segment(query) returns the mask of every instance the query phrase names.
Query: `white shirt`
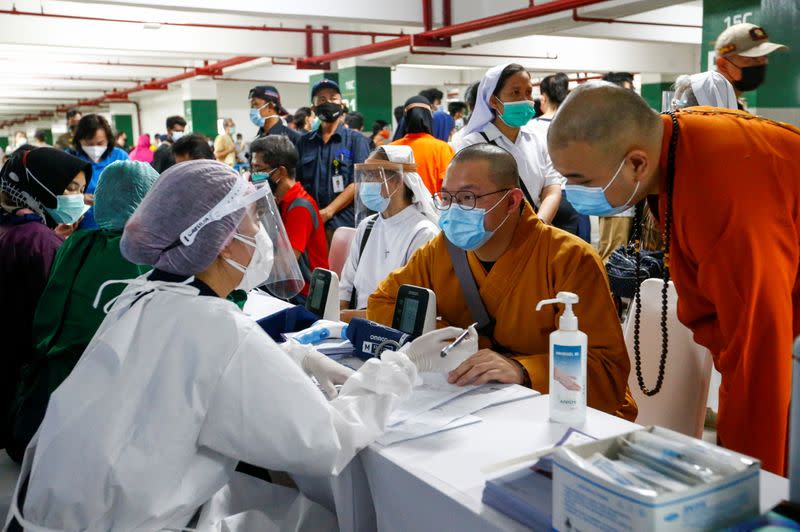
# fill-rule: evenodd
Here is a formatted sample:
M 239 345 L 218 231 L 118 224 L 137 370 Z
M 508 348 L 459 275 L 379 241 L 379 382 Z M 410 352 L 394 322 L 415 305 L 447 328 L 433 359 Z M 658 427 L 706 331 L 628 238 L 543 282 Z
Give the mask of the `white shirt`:
M 493 124 L 489 122 L 483 131 L 487 136 L 489 141 L 510 152 L 516 160 L 520 176 L 527 190 L 537 207 L 541 204 L 541 194 L 544 187 L 552 185 L 562 185 L 565 179 L 554 169 L 547 150 L 547 144 L 542 142 L 529 123 L 521 128 L 514 144 Z M 460 150 L 467 146 L 487 142 L 480 132 L 474 132 L 464 137 L 459 147 Z
M 415 206 L 411 205 L 390 218 L 377 217 L 363 253 L 359 261 L 359 253 L 368 219 L 362 220 L 358 227 L 357 233 L 351 245 L 340 283 L 340 300 L 349 301 L 354 286 L 357 294 L 356 308 L 362 309 L 366 308 L 369 296 L 376 290 L 378 286 L 392 271 L 405 265 L 417 249 L 439 234 L 439 228 L 421 213 Z

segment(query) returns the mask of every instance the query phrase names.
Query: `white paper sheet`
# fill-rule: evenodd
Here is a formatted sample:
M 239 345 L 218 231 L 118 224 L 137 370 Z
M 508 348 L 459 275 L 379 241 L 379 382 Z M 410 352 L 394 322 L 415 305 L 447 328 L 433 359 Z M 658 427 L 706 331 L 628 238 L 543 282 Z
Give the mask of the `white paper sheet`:
M 248 298 L 244 306 L 243 311 L 255 320 L 259 320 L 280 311 L 295 306 L 285 301 L 274 297 L 263 292 L 257 291 L 252 291 L 248 293 Z
M 423 384 L 415 388 L 411 396 L 405 401 L 391 414 L 387 426 L 393 426 L 433 409 L 457 397 L 474 390 L 476 386 L 467 386 L 461 387 L 449 384 L 445 374 L 435 373 L 420 373 Z
M 400 424 L 390 431 L 386 433 L 377 440 L 377 443 L 386 446 L 401 442 L 406 441 L 449 430 L 481 422 L 482 421 L 478 416 L 468 415 L 453 420 L 443 426 L 432 426 L 423 421 L 411 420 Z

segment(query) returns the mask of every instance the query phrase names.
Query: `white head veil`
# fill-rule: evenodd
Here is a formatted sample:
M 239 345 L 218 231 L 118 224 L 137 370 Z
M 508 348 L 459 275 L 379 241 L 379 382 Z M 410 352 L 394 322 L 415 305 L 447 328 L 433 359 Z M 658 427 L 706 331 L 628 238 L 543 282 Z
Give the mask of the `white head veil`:
M 721 74 L 715 71 L 708 71 L 700 73 L 679 77 L 675 84 L 676 89 L 675 99 L 678 103 L 686 99 L 687 92 L 691 92 L 697 101 L 697 105 L 733 109 L 737 109 L 737 102 L 733 87 Z M 678 108 L 687 106 L 678 104 Z
M 462 138 L 474 132 L 481 132 L 494 118 L 494 113 L 492 109 L 488 104 L 496 88 L 500 76 L 502 72 L 510 63 L 506 63 L 490 68 L 481 80 L 477 91 L 477 95 L 475 107 L 470 117 L 469 123 L 463 128 L 464 132 Z
M 433 223 L 437 225 L 439 216 L 432 199 L 430 192 L 424 184 L 420 175 L 415 171 L 408 171 L 404 170 L 403 175 L 404 184 L 412 191 L 413 195 L 412 201 L 415 207 L 427 218 Z M 380 147 L 386 154 L 390 162 L 400 164 L 412 165 L 415 164 L 414 154 L 410 146 L 396 145 L 385 145 Z

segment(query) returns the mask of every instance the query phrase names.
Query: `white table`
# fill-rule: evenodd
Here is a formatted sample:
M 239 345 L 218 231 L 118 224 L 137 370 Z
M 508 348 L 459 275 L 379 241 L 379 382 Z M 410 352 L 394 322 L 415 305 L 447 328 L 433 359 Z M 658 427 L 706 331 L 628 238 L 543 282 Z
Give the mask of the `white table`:
M 338 513 L 341 530 L 419 531 L 424 530 L 457 531 L 520 531 L 529 529 L 480 502 L 485 481 L 533 463 L 533 457 L 503 467 L 498 465 L 552 446 L 562 437 L 568 426 L 548 422 L 548 396 L 540 396 L 485 409 L 477 414 L 484 422 L 385 447 L 374 444 L 363 451 L 342 474 L 324 482 L 302 479 L 297 483 L 307 495 Z M 579 429 L 599 439 L 635 430 L 637 425 L 589 408 L 586 423 Z M 761 508 L 766 510 L 788 495 L 788 480 L 762 471 L 761 484 Z

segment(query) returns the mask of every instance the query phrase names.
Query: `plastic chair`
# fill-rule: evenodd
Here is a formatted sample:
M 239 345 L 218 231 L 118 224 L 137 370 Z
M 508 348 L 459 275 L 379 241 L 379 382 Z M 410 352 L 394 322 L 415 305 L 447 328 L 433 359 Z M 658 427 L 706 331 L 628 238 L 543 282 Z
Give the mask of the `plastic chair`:
M 690 330 L 678 321 L 676 309 L 677 295 L 674 286 L 670 281 L 668 291 L 667 329 L 669 343 L 663 383 L 659 393 L 650 397 L 644 395 L 639 386 L 636 374 L 633 343 L 635 306 L 632 302 L 624 330 L 624 336 L 631 361 L 631 368 L 628 383 L 639 410 L 636 422 L 643 425 L 658 425 L 694 437 L 702 438 L 712 365 L 712 359 L 707 349 L 695 343 Z M 659 279 L 647 279 L 641 285 L 641 312 L 640 345 L 642 372 L 646 386 L 651 389 L 656 383 L 660 359 L 662 336 L 660 325 L 663 281 Z
M 341 273 L 344 267 L 349 252 L 350 246 L 356 234 L 356 229 L 348 227 L 339 227 L 333 233 L 330 245 L 329 254 L 329 268 L 333 271 L 341 278 Z

